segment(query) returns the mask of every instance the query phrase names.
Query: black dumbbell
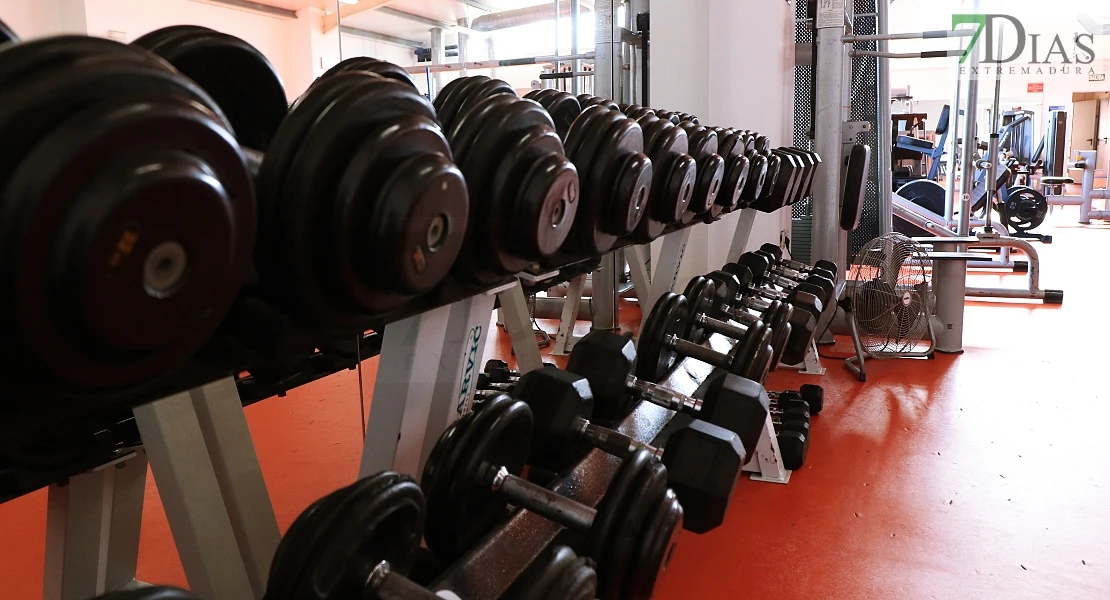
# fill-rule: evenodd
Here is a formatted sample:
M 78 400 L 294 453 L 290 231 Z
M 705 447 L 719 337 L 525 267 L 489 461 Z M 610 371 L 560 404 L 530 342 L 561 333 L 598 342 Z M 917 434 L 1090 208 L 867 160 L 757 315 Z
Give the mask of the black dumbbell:
M 114 592 L 99 596 L 92 600 L 198 600 L 195 596 L 184 590 L 176 588 L 161 586 L 152 587 L 135 590 Z
M 769 346 L 772 333 L 766 326 L 751 328 L 729 353 L 725 354 L 691 342 L 682 337 L 690 330 L 692 317 L 689 305 L 685 297 L 669 292 L 659 299 L 646 320 L 639 339 L 636 375 L 641 379 L 657 382 L 669 373 L 683 356 L 704 362 L 754 381 L 762 381 L 769 369 L 775 351 Z
M 773 302 L 757 316 L 743 309 L 735 309 L 730 306 L 732 295 L 726 286 L 718 287 L 716 282 L 709 278 L 699 276 L 692 278 L 683 294 L 687 299 L 695 316 L 695 323 L 685 338 L 696 343 L 704 342 L 709 336 L 709 330 L 701 328 L 697 315 L 702 314 L 725 321 L 731 320 L 736 321 L 748 327 L 754 327 L 763 322 L 772 330 L 771 346 L 774 351 L 770 368 L 771 372 L 775 369 L 791 334 L 792 327 L 789 321 L 792 315 L 793 309 L 791 305 L 778 301 Z
M 800 418 L 792 418 L 788 415 L 775 414 L 779 411 L 772 410 L 772 421 L 775 428 L 784 468 L 791 470 L 797 470 L 803 466 L 808 453 L 810 436 L 810 425 L 808 421 Z
M 797 290 L 811 293 L 820 299 L 823 305 L 827 307 L 834 298 L 835 294 L 835 283 L 827 278 L 815 275 L 797 280 L 782 276 L 771 270 L 769 261 L 767 257 L 754 253 L 746 253 L 740 257 L 738 264 L 748 267 L 753 277 L 752 282 L 756 285 L 776 285 L 788 291 Z
M 812 295 L 804 292 L 793 292 L 789 294 L 782 294 L 782 299 L 766 299 L 758 296 L 759 290 L 743 284 L 739 277 L 731 273 L 723 271 L 715 271 L 707 275 L 730 300 L 732 306 L 758 310 L 770 311 L 777 302 L 792 307 L 787 317 L 790 324 L 790 333 L 779 360 L 785 364 L 797 364 L 803 361 L 810 344 L 816 332 L 817 324 L 823 308 L 821 301 Z M 742 273 L 747 273 L 746 267 L 738 267 Z
M 836 279 L 835 273 L 824 268 L 818 267 L 812 267 L 804 271 L 794 269 L 784 265 L 779 262 L 774 254 L 761 249 L 751 252 L 768 260 L 768 273 L 783 278 L 789 279 L 795 281 L 804 281 L 813 276 L 819 276 L 830 280 L 835 283 Z
M 625 435 L 590 422 L 594 404 L 594 398 L 588 379 L 559 369 L 542 369 L 525 374 L 513 393 L 513 397 L 528 403 L 535 417 L 535 428 L 528 464 L 552 471 L 559 472 L 572 465 L 584 454 L 582 445 L 600 450 L 626 460 L 644 449 L 667 466 L 668 484 L 675 493 L 685 512 L 684 528 L 695 533 L 704 533 L 716 528 L 723 522 L 737 480 L 748 455 L 738 434 L 723 427 L 695 419 L 672 433 L 665 448 L 657 448 L 637 441 Z
M 447 428 L 434 447 L 423 473 L 422 484 L 427 502 L 427 526 L 424 538 L 428 547 L 442 557 L 452 561 L 472 547 L 508 514 L 509 505 L 528 510 L 587 536 L 588 555 L 598 562 L 599 599 L 650 598 L 660 575 L 665 570 L 682 528 L 683 510 L 672 490 L 667 489 L 666 467 L 641 450 L 622 463 L 597 510 L 519 477 L 525 466 L 532 439 L 534 418 L 528 405 L 505 396 L 490 401 L 482 411 L 470 413 Z
M 567 546 L 554 546 L 549 548 L 537 559 L 532 564 L 502 597 L 505 600 L 562 600 L 567 597 L 576 600 L 595 600 L 597 591 L 597 575 L 594 562 L 587 558 L 578 556 Z
M 835 276 L 838 272 L 838 266 L 833 262 L 825 260 L 818 260 L 812 265 L 784 258 L 782 247 L 769 243 L 764 243 L 759 249 L 770 254 L 775 257 L 776 261 L 780 264 L 798 271 L 807 273 L 819 269 L 823 269 Z
M 824 391 L 821 386 L 813 384 L 804 384 L 796 391 L 784 391 L 773 395 L 772 398 L 777 398 L 780 402 L 788 400 L 800 400 L 805 402 L 810 406 L 812 414 L 819 414 L 823 411 Z
M 594 398 L 593 418 L 606 423 L 616 422 L 630 412 L 636 400 L 641 399 L 677 412 L 684 413 L 734 432 L 739 435 L 747 454 L 751 455 L 758 441 L 767 413 L 769 400 L 763 387 L 757 382 L 732 374 L 716 378 L 707 386 L 702 399 L 697 399 L 662 386 L 639 379 L 633 375 L 637 354 L 631 340 L 613 332 L 594 330 L 577 342 L 568 361 L 566 370 L 588 379 Z
M 818 320 L 829 305 L 822 299 L 824 291 L 813 284 L 805 283 L 799 284 L 790 290 L 784 291 L 755 284 L 751 270 L 746 266 L 735 263 L 726 263 L 720 271 L 734 275 L 739 285 L 738 293 L 741 298 L 755 300 L 762 297 L 769 301 L 775 299 L 785 300 L 789 302 L 797 309 L 803 310 L 813 315 Z

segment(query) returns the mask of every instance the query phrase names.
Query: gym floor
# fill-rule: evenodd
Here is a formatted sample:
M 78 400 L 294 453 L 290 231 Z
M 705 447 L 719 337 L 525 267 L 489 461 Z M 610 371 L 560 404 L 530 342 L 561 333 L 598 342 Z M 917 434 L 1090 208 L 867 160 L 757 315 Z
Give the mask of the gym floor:
M 1110 419 L 1098 352 L 1104 302 L 1110 286 L 1085 263 L 1105 259 L 1110 225 L 1078 226 L 1074 207 L 1057 211 L 1044 228 L 1056 241 L 1042 250 L 1043 287 L 1066 290 L 1062 307 L 1017 302 L 967 302 L 966 353 L 926 360 L 869 361 L 870 381 L 860 385 L 835 358 L 823 360 L 829 374 L 820 378 L 777 372 L 766 382 L 769 389 L 788 389 L 809 382 L 826 386 L 826 410 L 813 420 L 813 441 L 806 466 L 785 486 L 742 480 L 735 493 L 730 516 L 723 527 L 703 536 L 684 534 L 666 577 L 661 598 L 1110 598 L 1110 438 L 1103 427 Z M 247 416 L 282 530 L 314 499 L 355 480 L 361 448 L 358 375 L 348 371 L 246 409 Z M 46 509 L 45 489 L 0 506 L 0 579 L 6 600 L 41 599 Z M 139 565 L 140 580 L 183 585 L 185 580 L 152 478 L 148 481 Z M 1019 286 L 1021 275 L 984 272 L 973 279 L 976 285 Z M 509 356 L 506 334 L 491 338 L 487 356 Z M 638 321 L 638 310 L 631 304 L 622 313 L 626 328 Z M 851 344 L 846 339 L 823 354 L 845 356 Z M 377 363 L 372 359 L 363 370 L 369 390 Z M 540 322 L 550 332 L 558 323 Z

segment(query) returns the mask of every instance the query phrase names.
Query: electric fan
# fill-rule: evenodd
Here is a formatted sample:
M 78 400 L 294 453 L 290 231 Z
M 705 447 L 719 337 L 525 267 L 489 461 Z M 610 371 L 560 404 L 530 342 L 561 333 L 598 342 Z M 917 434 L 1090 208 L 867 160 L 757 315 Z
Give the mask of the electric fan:
M 932 357 L 935 345 L 935 334 L 930 318 L 934 303 L 925 266 L 930 263 L 924 248 L 900 233 L 891 233 L 871 240 L 856 256 L 845 285 L 845 296 L 850 299 L 846 306 L 851 335 L 855 346 L 856 356 L 846 360 L 847 367 L 862 381 L 866 381 L 865 357 L 878 358 Z M 921 348 L 927 341 L 927 348 Z

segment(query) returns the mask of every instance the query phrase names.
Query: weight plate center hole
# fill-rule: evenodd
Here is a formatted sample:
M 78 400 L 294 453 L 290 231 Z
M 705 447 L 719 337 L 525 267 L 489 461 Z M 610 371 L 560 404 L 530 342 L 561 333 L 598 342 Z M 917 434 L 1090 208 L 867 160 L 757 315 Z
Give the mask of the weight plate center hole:
M 446 215 L 441 214 L 435 217 L 430 224 L 426 236 L 426 244 L 427 250 L 431 253 L 437 253 L 442 247 L 444 242 L 448 236 L 448 220 Z
M 635 200 L 634 211 L 638 213 L 643 209 L 646 200 L 648 188 L 640 187 Z
M 552 228 L 558 228 L 563 222 L 566 216 L 569 203 L 567 197 L 562 197 L 553 209 L 551 217 L 551 224 Z
M 144 288 L 149 295 L 155 298 L 161 299 L 170 297 L 179 290 L 185 280 L 188 268 L 188 254 L 184 246 L 176 241 L 165 241 L 154 247 L 145 259 L 143 269 L 143 282 Z

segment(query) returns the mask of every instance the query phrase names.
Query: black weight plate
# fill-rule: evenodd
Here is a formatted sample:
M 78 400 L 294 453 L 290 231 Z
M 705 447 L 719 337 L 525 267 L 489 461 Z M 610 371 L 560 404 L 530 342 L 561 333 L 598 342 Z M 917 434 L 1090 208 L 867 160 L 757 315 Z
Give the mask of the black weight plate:
M 653 597 L 660 584 L 675 550 L 683 528 L 684 512 L 673 491 L 668 489 L 656 504 L 653 510 L 634 560 L 625 579 L 625 585 L 621 597 L 630 600 L 647 600 Z
M 725 177 L 715 203 L 720 206 L 725 213 L 734 211 L 740 204 L 749 173 L 750 167 L 750 161 L 741 155 L 726 158 Z
M 135 590 L 109 593 L 98 597 L 92 600 L 198 600 L 195 596 L 184 590 L 165 586 L 157 586 Z
M 215 31 L 206 27 L 194 25 L 176 25 L 157 29 L 142 35 L 131 42 L 131 45 L 150 50 L 152 50 L 166 40 L 183 33 L 191 34 L 200 33 L 214 33 Z
M 752 363 L 751 367 L 745 377 L 754 381 L 763 382 L 773 366 L 775 352 L 771 344 L 773 331 L 768 327 L 764 331 Z
M 445 131 L 451 131 L 455 126 L 455 120 L 460 117 L 460 108 L 466 99 L 467 91 L 472 87 L 482 82 L 491 80 L 485 76 L 459 77 L 446 84 L 434 100 L 433 105 Z
M 486 99 L 490 97 L 501 95 L 507 95 L 517 100 L 521 99 L 516 94 L 515 89 L 510 85 L 504 81 L 497 79 L 489 79 L 491 80 L 481 81 L 470 87 L 466 91 L 465 97 L 459 108 L 459 113 L 462 114 L 468 111 L 474 106 Z
M 717 154 L 711 154 L 697 162 L 697 182 L 689 210 L 691 214 L 697 215 L 711 211 L 716 203 L 717 196 L 720 192 L 725 173 L 725 160 Z
M 207 91 L 220 106 L 230 121 L 240 144 L 259 151 L 265 151 L 286 114 L 288 105 L 284 89 L 275 68 L 263 54 L 242 39 L 202 28 L 191 30 L 180 30 L 159 39 L 149 48 Z
M 774 333 L 774 336 L 771 343 L 778 351 L 776 361 L 790 334 L 790 321 L 793 311 L 793 307 L 788 303 L 781 302 L 780 300 L 774 300 L 764 313 L 764 320 Z
M 1009 193 L 1000 212 L 1004 224 L 1014 231 L 1021 233 L 1030 231 L 1040 226 L 1044 221 L 1048 213 L 1049 204 L 1041 192 L 1025 186 L 1016 186 L 1009 189 Z
M 623 158 L 630 153 L 643 151 L 643 130 L 632 120 L 620 113 L 609 112 L 617 118 L 610 123 L 604 123 L 599 147 L 591 162 L 596 165 L 591 178 L 583 184 L 595 194 L 595 205 L 597 225 L 601 235 L 596 236 L 597 255 L 603 254 L 613 247 L 619 236 L 625 235 L 635 228 L 642 216 L 642 210 L 633 211 L 632 207 L 636 206 L 635 197 L 630 195 L 646 188 L 638 175 L 634 178 L 631 185 L 625 181 L 625 187 L 630 188 L 625 194 L 617 195 L 615 185 L 622 182 Z
M 914 204 L 923 208 L 942 218 L 945 212 L 945 196 L 946 192 L 943 186 L 934 181 L 922 179 L 909 182 L 899 188 L 897 194 Z M 911 237 L 928 237 L 933 235 L 924 229 L 910 223 L 903 219 L 895 218 L 893 224 L 895 231 Z
M 596 599 L 597 581 L 597 574 L 590 560 L 578 557 L 571 549 L 565 546 L 556 546 L 549 549 L 529 567 L 529 573 L 535 573 L 534 577 L 524 582 L 519 582 L 513 586 L 526 585 L 518 600 L 592 600 Z
M 582 147 L 590 137 L 599 119 L 606 115 L 608 111 L 602 107 L 589 107 L 584 110 L 576 120 L 569 131 L 564 144 L 566 154 L 573 162 L 578 157 Z M 593 165 L 583 163 L 579 171 L 582 178 L 586 178 Z
M 417 116 L 376 127 L 351 157 L 339 186 L 336 210 L 332 223 L 337 260 L 333 266 L 347 290 L 361 306 L 371 311 L 382 311 L 395 305 L 388 297 L 398 293 L 413 296 L 430 291 L 447 274 L 459 252 L 468 220 L 469 206 L 465 181 L 461 173 L 447 157 L 447 143 L 431 121 Z M 383 151 L 405 149 L 405 155 L 383 162 Z M 393 167 L 383 173 L 383 166 Z
M 766 324 L 761 321 L 747 327 L 748 331 L 744 338 L 738 341 L 732 352 L 732 360 L 729 371 L 742 377 L 751 378 L 747 376 L 758 369 L 756 362 L 757 354 L 764 343 L 764 337 L 767 330 Z
M 460 471 L 465 455 L 460 443 L 467 430 L 471 428 L 479 413 L 471 412 L 449 426 L 437 441 L 422 473 L 421 485 L 426 501 L 425 544 L 440 557 L 450 560 L 457 554 L 457 533 L 458 523 L 456 511 L 458 507 L 452 490 L 453 478 Z M 503 395 L 487 402 L 492 404 L 509 399 Z
M 663 497 L 667 489 L 667 469 L 659 462 L 654 460 L 641 474 L 635 486 L 636 493 L 630 495 L 621 516 L 617 529 L 611 537 L 607 552 L 595 558 L 598 562 L 599 583 L 598 598 L 602 600 L 620 600 L 620 594 L 624 581 L 631 575 L 630 566 L 634 561 L 636 550 L 651 534 L 650 521 L 653 510 L 659 499 Z
M 291 600 L 291 594 L 296 590 L 296 583 L 302 575 L 308 557 L 303 550 L 309 547 L 312 536 L 318 527 L 315 522 L 321 519 L 316 511 L 331 499 L 330 495 L 320 498 L 299 514 L 282 538 L 273 557 L 267 581 L 267 591 L 266 600 Z
M 322 75 L 324 77 L 347 71 L 362 71 L 376 74 L 400 82 L 417 89 L 410 75 L 401 67 L 393 63 L 369 57 L 352 57 L 337 64 Z
M 444 129 L 446 136 L 450 143 L 455 161 L 462 166 L 464 158 L 468 156 L 477 136 L 483 132 L 485 123 L 499 111 L 514 104 L 515 100 L 507 95 L 500 95 L 488 99 L 473 109 L 455 119 L 452 126 Z
M 349 280 L 338 286 L 332 270 L 335 260 L 334 227 L 358 227 L 359 223 L 335 222 L 341 184 L 351 182 L 342 177 L 350 158 L 364 141 L 365 132 L 389 123 L 402 124 L 401 114 L 432 122 L 431 108 L 423 97 L 401 83 L 365 73 L 350 72 L 332 76 L 321 84 L 342 78 L 359 77 L 362 83 L 339 96 L 317 120 L 305 137 L 299 152 L 289 166 L 281 194 L 281 213 L 285 239 L 280 241 L 288 275 L 294 283 L 294 290 L 287 290 L 287 301 L 312 322 L 325 322 L 343 327 L 356 326 L 365 313 L 388 309 L 404 300 L 397 293 L 377 304 L 357 306 L 352 299 L 369 300 L 370 296 L 360 296 L 358 287 L 351 288 Z M 446 150 L 433 128 L 427 128 L 413 140 L 423 140 L 430 152 Z M 429 191 L 415 208 L 437 214 L 449 210 Z M 406 232 L 407 240 L 419 244 L 426 227 L 418 235 Z M 358 240 L 360 235 L 349 231 L 343 239 Z M 359 202 L 372 203 L 376 198 L 356 197 Z M 409 277 L 410 285 L 415 280 L 428 281 L 418 277 Z M 371 147 L 363 150 L 373 153 L 380 149 Z M 356 173 L 355 180 L 361 179 L 363 173 Z M 342 288 L 344 295 L 333 294 Z
M 620 236 L 629 235 L 647 214 L 649 207 L 649 200 L 654 174 L 654 168 L 650 159 L 641 152 L 625 154 L 625 160 L 617 166 L 615 189 L 612 196 L 613 206 L 608 212 L 613 216 L 610 233 Z
M 767 186 L 768 164 L 766 157 L 753 153 L 745 156 L 750 160 L 750 169 L 748 179 L 742 197 L 744 200 L 744 208 L 751 206 L 759 197 L 762 193 L 763 188 Z
M 338 494 L 336 504 L 326 503 L 316 510 L 329 518 L 314 533 L 311 547 L 302 549 L 310 557 L 296 597 L 340 598 L 361 595 L 371 571 L 382 561 L 387 561 L 394 572 L 404 576 L 409 572 L 423 532 L 424 503 L 420 489 L 411 478 L 393 473 L 383 473 L 360 481 Z
M 716 294 L 716 285 L 710 280 L 701 276 L 696 276 L 690 280 L 682 295 L 686 298 L 692 315 L 688 321 L 688 325 L 685 331 L 680 337 L 699 345 L 710 336 L 701 326 L 697 325 L 693 317 L 697 315 L 711 313 L 713 301 Z
M 637 351 L 636 376 L 650 382 L 657 382 L 673 369 L 679 358 L 677 353 L 665 345 L 665 338 L 670 335 L 681 336 L 690 317 L 690 309 L 685 297 L 669 292 L 661 296 L 649 314 L 640 334 Z
M 577 172 L 563 154 L 563 147 L 546 112 L 533 102 L 519 101 L 496 114 L 489 124 L 503 133 L 499 136 L 489 129 L 490 135 L 480 134 L 475 143 L 469 174 L 473 174 L 486 142 L 490 144 L 490 156 L 503 156 L 491 179 L 472 179 L 476 193 L 486 192 L 487 210 L 495 217 L 483 222 L 489 236 L 485 241 L 510 251 L 511 255 L 499 253 L 499 261 L 507 275 L 526 268 L 528 262 L 541 260 L 560 247 L 566 239 L 579 209 L 579 192 Z
M 554 94 L 541 95 L 533 100 L 542 104 L 550 115 L 561 138 L 565 140 L 573 123 L 583 111 L 581 106 L 576 98 L 568 93 L 551 90 Z
M 490 486 L 495 469 L 504 468 L 512 475 L 518 476 L 522 473 L 531 444 L 533 421 L 531 410 L 526 403 L 499 398 L 486 404 L 474 422 L 463 435 L 459 445 L 463 455 L 459 470 L 454 476 L 451 487 L 451 497 L 456 501 L 455 512 L 460 516 L 455 537 L 456 550 L 461 553 L 479 541 L 497 521 L 505 516 L 504 502 L 495 498 Z
M 642 482 L 642 476 L 651 469 L 653 463 L 658 464 L 651 454 L 641 449 L 622 462 L 599 505 L 589 533 L 588 546 L 589 550 L 588 555 L 595 560 L 601 561 L 612 552 L 617 542 L 615 538 L 629 533 L 621 529 L 621 523 L 629 506 L 638 496 L 640 491 L 636 486 Z M 606 586 L 603 578 L 621 574 L 605 574 L 599 565 L 599 588 Z

